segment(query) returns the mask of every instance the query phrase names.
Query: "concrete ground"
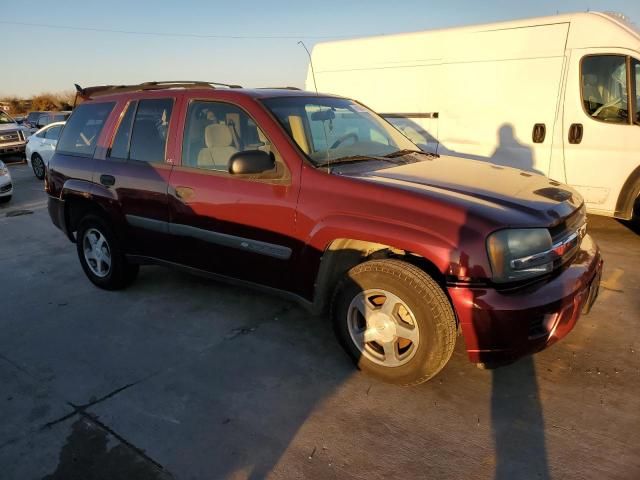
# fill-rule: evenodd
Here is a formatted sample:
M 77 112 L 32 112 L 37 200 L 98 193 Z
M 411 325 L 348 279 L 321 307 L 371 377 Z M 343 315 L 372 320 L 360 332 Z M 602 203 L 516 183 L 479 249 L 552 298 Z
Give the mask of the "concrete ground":
M 590 315 L 582 319 L 566 339 L 538 355 L 490 372 L 478 369 L 467 361 L 461 337 L 451 362 L 437 378 L 416 388 L 401 388 L 380 383 L 356 371 L 337 344 L 326 321 L 280 299 L 155 267 L 143 268 L 137 283 L 124 292 L 104 292 L 92 286 L 83 274 L 73 245 L 49 222 L 42 185 L 24 165 L 12 165 L 16 198 L 0 208 L 0 473 L 2 479 L 90 479 L 355 478 L 640 479 L 640 236 L 615 220 L 591 217 L 589 229 L 602 248 L 606 264 L 601 294 Z M 19 209 L 33 212 L 8 217 Z

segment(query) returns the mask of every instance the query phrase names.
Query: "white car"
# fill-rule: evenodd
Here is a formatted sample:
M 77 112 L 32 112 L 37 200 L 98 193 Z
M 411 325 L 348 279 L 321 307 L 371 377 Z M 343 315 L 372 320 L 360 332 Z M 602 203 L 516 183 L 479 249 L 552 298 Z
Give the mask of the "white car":
M 11 176 L 8 169 L 4 163 L 0 159 L 0 203 L 8 202 L 11 198 L 13 192 L 13 188 Z
M 33 170 L 35 175 L 39 179 L 43 180 L 50 161 L 56 148 L 57 142 L 65 122 L 56 122 L 45 126 L 29 137 L 28 137 L 25 150 L 25 154 L 27 161 Z

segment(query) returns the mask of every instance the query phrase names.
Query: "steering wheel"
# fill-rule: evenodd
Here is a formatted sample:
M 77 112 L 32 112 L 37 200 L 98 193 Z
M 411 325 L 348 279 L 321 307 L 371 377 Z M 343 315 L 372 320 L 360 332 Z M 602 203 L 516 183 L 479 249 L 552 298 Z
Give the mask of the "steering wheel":
M 358 136 L 355 132 L 351 132 L 344 135 L 339 138 L 331 145 L 330 149 L 334 149 L 350 138 L 354 139 L 354 143 L 360 141 Z
M 610 108 L 622 103 L 622 98 L 617 98 L 599 107 L 596 111 L 592 113 L 592 117 L 598 117 L 598 116 L 602 111 Z

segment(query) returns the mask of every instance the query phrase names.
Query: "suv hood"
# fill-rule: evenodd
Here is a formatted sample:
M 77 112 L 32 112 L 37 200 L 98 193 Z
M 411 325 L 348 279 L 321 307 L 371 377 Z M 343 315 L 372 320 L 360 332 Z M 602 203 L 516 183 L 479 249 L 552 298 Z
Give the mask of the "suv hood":
M 567 186 L 539 174 L 496 165 L 486 162 L 447 156 L 440 156 L 409 164 L 353 175 L 368 181 L 385 184 L 459 204 L 464 208 L 487 218 L 491 218 L 505 225 L 538 226 L 551 226 L 569 215 L 582 205 L 583 200 L 579 193 Z

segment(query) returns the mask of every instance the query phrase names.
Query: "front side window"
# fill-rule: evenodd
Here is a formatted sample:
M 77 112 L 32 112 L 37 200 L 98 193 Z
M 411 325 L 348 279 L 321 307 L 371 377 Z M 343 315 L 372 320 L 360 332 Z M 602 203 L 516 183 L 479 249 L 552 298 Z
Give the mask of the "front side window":
M 63 130 L 57 146 L 57 151 L 61 153 L 78 156 L 88 157 L 92 157 L 95 151 L 98 138 L 106 120 L 114 107 L 115 102 L 104 102 L 100 103 L 86 103 L 77 107 L 69 118 Z
M 182 160 L 182 166 L 224 172 L 228 172 L 230 158 L 236 153 L 249 150 L 261 150 L 273 154 L 276 161 L 276 167 L 274 171 L 261 174 L 262 178 L 279 178 L 284 170 L 284 166 L 271 143 L 264 133 L 247 113 L 238 107 L 228 103 L 208 101 L 192 101 L 189 106 L 183 139 Z
M 586 56 L 582 62 L 582 98 L 585 110 L 594 119 L 610 123 L 629 123 L 629 100 L 627 81 L 627 57 L 618 55 Z
M 379 116 L 358 103 L 348 99 L 325 97 L 297 97 L 268 98 L 264 102 L 304 153 L 316 164 L 320 165 L 330 161 L 353 156 L 373 157 L 391 154 L 400 150 L 418 150 L 417 146 Z
M 173 104 L 173 99 L 151 99 L 147 100 L 139 100 L 131 133 L 131 138 L 128 158 L 132 160 L 146 162 L 161 163 L 165 161 L 165 151 L 168 134 L 168 130 Z
M 45 134 L 45 138 L 49 140 L 57 140 L 60 135 L 62 129 L 62 125 L 56 125 L 46 130 Z

